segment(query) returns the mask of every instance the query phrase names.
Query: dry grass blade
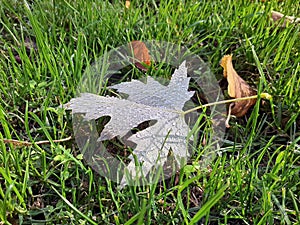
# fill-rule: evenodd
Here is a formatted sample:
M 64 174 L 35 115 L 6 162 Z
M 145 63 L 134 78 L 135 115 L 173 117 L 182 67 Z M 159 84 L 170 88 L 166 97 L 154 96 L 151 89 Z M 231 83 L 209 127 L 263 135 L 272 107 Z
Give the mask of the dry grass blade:
M 33 142 L 23 141 L 12 139 L 1 139 L 0 141 L 3 141 L 5 143 L 11 144 L 18 147 L 29 146 L 33 145 L 34 144 Z M 52 142 L 56 143 L 60 143 L 68 141 L 72 139 L 72 136 L 69 136 L 69 137 L 57 140 L 53 140 Z M 45 140 L 41 141 L 35 142 L 35 144 L 40 145 L 46 144 L 50 144 L 51 142 L 47 140 Z

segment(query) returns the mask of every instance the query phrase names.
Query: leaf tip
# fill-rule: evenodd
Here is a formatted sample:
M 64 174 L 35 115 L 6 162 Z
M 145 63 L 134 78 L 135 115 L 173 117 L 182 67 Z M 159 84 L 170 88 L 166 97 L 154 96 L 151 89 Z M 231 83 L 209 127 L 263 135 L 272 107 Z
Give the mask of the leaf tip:
M 228 63 L 231 63 L 232 61 L 232 56 L 231 54 L 229 55 L 224 55 L 220 62 L 220 65 L 223 67 L 224 71 L 224 77 L 227 78 L 227 67 Z

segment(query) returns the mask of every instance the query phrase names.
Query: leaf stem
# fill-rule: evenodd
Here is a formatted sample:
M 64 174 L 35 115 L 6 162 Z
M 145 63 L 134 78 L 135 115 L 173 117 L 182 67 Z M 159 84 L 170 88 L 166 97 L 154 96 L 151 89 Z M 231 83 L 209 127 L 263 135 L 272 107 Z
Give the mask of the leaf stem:
M 235 102 L 246 100 L 259 98 L 258 97 L 258 95 L 254 95 L 252 96 L 245 97 L 239 98 L 226 100 L 214 102 L 209 103 L 202 105 L 199 106 L 188 110 L 183 112 L 183 115 L 185 115 L 192 112 L 197 110 L 200 109 L 211 106 L 215 105 L 224 104 Z M 260 97 L 266 99 L 270 100 L 273 97 L 267 93 L 261 93 Z

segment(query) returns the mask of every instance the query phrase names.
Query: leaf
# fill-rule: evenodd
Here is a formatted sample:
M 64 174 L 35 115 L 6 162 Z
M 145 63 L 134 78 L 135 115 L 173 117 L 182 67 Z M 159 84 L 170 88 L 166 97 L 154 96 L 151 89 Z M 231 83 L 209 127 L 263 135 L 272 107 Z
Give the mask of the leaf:
M 129 0 L 126 0 L 125 3 L 125 8 L 129 9 L 130 8 L 130 4 L 131 4 Z
M 148 49 L 144 43 L 140 41 L 132 41 L 129 45 L 130 49 L 133 53 L 133 63 L 135 63 L 136 67 L 142 70 L 143 71 L 147 71 L 147 68 L 142 64 L 145 64 L 149 66 L 151 65 L 151 58 L 149 54 L 149 50 Z
M 284 23 L 283 21 L 282 27 L 285 27 L 287 22 L 292 23 L 300 23 L 300 18 L 297 18 L 293 16 L 286 16 L 283 14 L 279 12 L 275 11 L 271 11 L 271 16 L 274 22 L 275 22 L 283 18 L 284 18 Z
M 188 142 L 187 137 L 190 130 L 185 121 L 182 110 L 186 101 L 187 101 L 193 96 L 194 92 L 187 91 L 190 78 L 187 78 L 187 69 L 184 61 L 173 74 L 169 84 L 166 87 L 148 76 L 146 84 L 138 80 L 133 80 L 130 82 L 124 82 L 110 87 L 128 95 L 128 99 L 122 99 L 115 97 L 104 97 L 89 93 L 82 93 L 80 97 L 74 98 L 64 106 L 72 110 L 73 115 L 79 113 L 84 114 L 84 120 L 93 120 L 105 116 L 111 116 L 110 120 L 104 127 L 97 141 L 102 141 L 111 139 L 117 136 L 123 137 L 133 128 L 146 121 L 153 120 L 157 121 L 155 124 L 130 136 L 127 140 L 137 143 L 134 152 L 139 162 L 143 162 L 143 171 L 144 175 L 148 174 L 154 164 L 162 165 L 167 159 L 170 149 L 172 149 L 174 155 L 177 163 L 189 156 L 187 149 Z M 126 168 L 134 175 L 136 175 L 135 167 L 135 163 L 131 155 L 132 160 Z
M 235 98 L 250 97 L 248 96 L 256 95 L 256 91 L 249 86 L 237 73 L 234 69 L 233 67 L 232 60 L 232 55 L 225 55 L 222 59 L 220 64 L 223 68 L 224 77 L 227 78 L 228 84 L 228 93 L 230 97 Z M 234 103 L 234 105 L 231 109 L 231 114 L 236 116 L 237 117 L 241 117 L 245 115 L 251 106 L 252 106 L 256 103 L 256 99 L 248 99 L 250 100 L 245 100 L 239 101 Z

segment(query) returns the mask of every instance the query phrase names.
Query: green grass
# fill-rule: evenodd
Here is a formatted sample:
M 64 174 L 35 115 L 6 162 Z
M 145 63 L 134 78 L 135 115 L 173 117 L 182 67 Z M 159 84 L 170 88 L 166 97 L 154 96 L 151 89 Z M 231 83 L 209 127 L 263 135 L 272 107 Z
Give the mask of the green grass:
M 186 1 L 173 0 L 169 1 L 131 1 L 131 9 L 125 9 L 124 2 L 92 1 L 77 0 L 73 1 L 58 0 L 52 1 L 23 1 L 1 0 L 0 5 L 0 201 L 0 224 L 198 224 L 297 224 L 300 220 L 300 111 L 300 40 L 300 25 L 289 24 L 284 28 L 270 21 L 270 10 L 300 17 L 300 7 L 294 0 L 278 1 Z M 204 171 L 190 165 L 184 168 L 170 181 L 159 182 L 143 187 L 129 187 L 119 190 L 116 184 L 100 176 L 85 163 L 74 140 L 58 143 L 52 142 L 73 135 L 71 115 L 57 106 L 67 102 L 74 96 L 86 67 L 109 50 L 134 40 L 154 40 L 171 42 L 184 45 L 207 62 L 219 80 L 222 76 L 222 69 L 218 63 L 224 54 L 233 54 L 234 65 L 238 73 L 260 92 L 267 92 L 273 96 L 273 102 L 259 101 L 244 118 L 231 121 L 231 127 L 227 132 L 227 140 L 221 149 L 223 153 Z M 4 143 L 3 139 L 12 139 L 34 143 L 27 146 L 17 146 L 12 143 Z M 41 140 L 48 140 L 50 144 L 36 145 Z M 197 165 L 197 156 L 192 165 Z

